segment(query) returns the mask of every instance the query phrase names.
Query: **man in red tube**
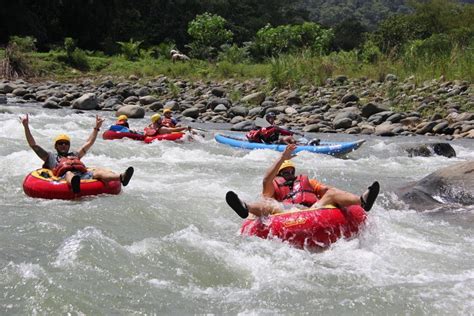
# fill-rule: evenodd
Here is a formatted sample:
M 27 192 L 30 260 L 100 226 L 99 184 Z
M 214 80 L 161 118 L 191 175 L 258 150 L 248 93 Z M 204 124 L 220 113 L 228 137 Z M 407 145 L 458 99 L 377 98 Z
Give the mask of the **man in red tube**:
M 335 188 L 324 185 L 313 179 L 309 179 L 306 175 L 295 175 L 295 166 L 291 161 L 292 153 L 296 148 L 296 144 L 289 144 L 285 149 L 281 155 L 267 171 L 263 179 L 262 200 L 256 202 L 248 203 L 240 200 L 237 194 L 232 191 L 227 192 L 226 197 L 226 201 L 231 208 L 242 218 L 247 218 L 250 213 L 256 216 L 265 216 L 282 212 L 286 209 L 296 207 L 304 209 L 307 208 L 318 208 L 328 205 L 332 205 L 342 208 L 352 205 L 359 205 L 367 212 L 371 209 L 378 195 L 380 188 L 377 180 L 360 196 Z
M 55 139 L 54 146 L 56 153 L 46 151 L 36 143 L 29 127 L 29 119 L 28 114 L 24 117 L 19 117 L 24 127 L 26 139 L 29 145 L 34 151 L 40 159 L 44 161 L 43 168 L 52 169 L 55 176 L 65 179 L 70 186 L 73 193 L 80 193 L 80 179 L 96 179 L 106 182 L 116 180 L 120 180 L 125 187 L 129 182 L 134 172 L 133 167 L 128 167 L 124 173 L 120 174 L 104 169 L 99 168 L 89 171 L 80 160 L 93 145 L 104 119 L 96 115 L 96 124 L 91 134 L 85 144 L 76 152 L 70 152 L 70 137 L 65 134 L 58 135 Z

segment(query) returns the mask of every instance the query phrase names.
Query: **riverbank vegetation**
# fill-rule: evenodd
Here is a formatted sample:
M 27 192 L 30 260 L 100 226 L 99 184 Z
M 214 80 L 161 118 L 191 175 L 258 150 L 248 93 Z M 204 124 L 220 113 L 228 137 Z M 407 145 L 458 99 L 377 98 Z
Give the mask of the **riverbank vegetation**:
M 302 15 L 291 11 L 286 18 L 272 11 L 271 15 L 281 24 L 274 26 L 267 24 L 258 29 L 248 21 L 237 26 L 236 21 L 237 12 L 230 16 L 233 20 L 229 20 L 215 13 L 204 13 L 195 15 L 176 39 L 157 42 L 162 37 L 152 36 L 156 22 L 149 22 L 149 32 L 137 37 L 120 40 L 119 36 L 110 38 L 106 47 L 104 42 L 98 47 L 77 38 L 67 36 L 60 41 L 46 43 L 47 27 L 40 44 L 38 39 L 23 32 L 9 36 L 8 42 L 0 52 L 4 57 L 0 69 L 3 77 L 10 78 L 21 77 L 70 78 L 107 75 L 123 77 L 134 75 L 140 77 L 155 77 L 159 75 L 208 80 L 266 78 L 270 88 L 290 87 L 294 88 L 309 84 L 323 84 L 327 79 L 340 75 L 384 80 L 387 74 L 393 74 L 402 79 L 413 76 L 419 82 L 443 76 L 447 80 L 459 79 L 474 82 L 474 5 L 444 0 L 413 1 L 405 13 L 391 15 L 383 20 L 372 30 L 352 16 L 331 27 L 312 22 L 296 22 Z M 171 49 L 179 49 L 191 57 L 190 61 L 172 62 L 169 53 Z M 109 32 L 112 25 L 103 26 L 105 34 Z M 134 7 L 136 15 L 141 12 L 139 7 Z M 71 34 L 80 34 L 72 29 Z M 50 38 L 58 38 L 53 33 Z

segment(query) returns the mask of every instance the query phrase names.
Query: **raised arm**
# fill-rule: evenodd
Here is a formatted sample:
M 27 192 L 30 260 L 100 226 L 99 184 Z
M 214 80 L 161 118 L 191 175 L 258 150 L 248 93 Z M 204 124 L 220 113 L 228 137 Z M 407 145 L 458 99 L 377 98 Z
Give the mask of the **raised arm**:
M 94 128 L 91 134 L 85 144 L 80 148 L 78 152 L 79 158 L 82 158 L 92 146 L 94 144 L 101 126 L 104 121 L 104 118 L 102 118 L 97 115 L 96 116 L 96 123 Z
M 280 133 L 281 134 L 285 136 L 291 136 L 296 133 L 294 132 L 286 129 L 280 128 L 282 127 L 277 127 L 277 128 Z
M 263 180 L 263 184 L 262 195 L 267 198 L 273 197 L 274 193 L 273 180 L 277 175 L 280 167 L 285 160 L 289 160 L 293 157 L 292 153 L 296 148 L 296 144 L 288 144 L 285 149 L 281 155 L 267 171 L 265 175 Z
M 48 153 L 42 148 L 38 145 L 36 143 L 33 136 L 32 135 L 29 126 L 29 117 L 27 113 L 25 117 L 20 117 L 20 120 L 24 128 L 26 138 L 29 145 L 34 151 L 41 160 L 46 161 L 48 157 Z

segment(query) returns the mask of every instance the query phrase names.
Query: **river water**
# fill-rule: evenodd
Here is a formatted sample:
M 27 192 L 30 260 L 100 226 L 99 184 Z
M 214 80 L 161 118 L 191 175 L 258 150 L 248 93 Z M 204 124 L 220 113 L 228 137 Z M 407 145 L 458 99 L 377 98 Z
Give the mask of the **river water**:
M 363 146 L 343 159 L 303 152 L 294 159 L 298 169 L 325 183 L 359 194 L 374 180 L 380 180 L 381 193 L 364 229 L 356 239 L 339 241 L 323 252 L 317 253 L 296 249 L 282 242 L 239 236 L 238 231 L 242 221 L 225 203 L 224 197 L 227 190 L 234 190 L 247 200 L 258 199 L 263 173 L 280 154 L 269 150 L 247 151 L 239 150 L 214 142 L 212 131 L 203 138 L 184 143 L 158 142 L 148 145 L 130 140 L 105 141 L 100 138 L 83 160 L 87 165 L 105 167 L 121 172 L 129 165 L 135 166 L 135 175 L 120 195 L 92 197 L 74 201 L 55 201 L 29 198 L 23 193 L 22 182 L 26 174 L 42 164 L 27 144 L 18 115 L 29 112 L 32 132 L 38 144 L 49 150 L 53 150 L 52 139 L 64 131 L 72 137 L 72 148 L 76 149 L 86 141 L 94 125 L 94 113 L 76 114 L 70 110 L 44 110 L 38 106 L 10 104 L 1 106 L 0 123 L 0 168 L 2 175 L 0 182 L 0 314 L 204 314 L 314 314 L 339 315 L 356 314 L 463 315 L 474 314 L 474 207 L 453 208 L 422 213 L 411 210 L 391 193 L 393 189 L 448 165 L 474 158 L 474 143 L 471 139 L 452 142 L 457 158 L 433 157 L 409 158 L 401 148 L 403 144 L 434 139 L 405 137 L 381 138 L 358 135 L 316 135 L 320 138 L 341 140 L 368 139 Z M 131 120 L 131 128 L 141 128 L 148 123 L 147 119 Z M 113 113 L 104 112 L 105 126 L 114 122 Z

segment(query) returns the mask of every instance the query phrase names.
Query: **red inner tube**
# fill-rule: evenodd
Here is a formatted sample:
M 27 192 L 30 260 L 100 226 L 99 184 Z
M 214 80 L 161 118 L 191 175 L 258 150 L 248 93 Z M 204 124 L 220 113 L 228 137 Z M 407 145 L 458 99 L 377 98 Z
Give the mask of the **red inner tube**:
M 38 169 L 27 175 L 23 183 L 23 188 L 26 195 L 36 198 L 53 199 L 62 199 L 69 200 L 84 196 L 88 196 L 102 194 L 119 194 L 121 191 L 121 185 L 120 181 L 110 181 L 106 183 L 95 179 L 87 180 L 81 180 L 80 189 L 81 187 L 81 192 L 75 195 L 66 181 L 53 176 L 52 171 L 48 169 Z
M 117 131 L 107 130 L 102 134 L 103 139 L 108 140 L 120 139 L 125 138 L 129 138 L 135 140 L 144 140 L 145 136 L 143 134 L 127 132 L 121 132 Z
M 178 133 L 164 134 L 153 136 L 146 136 L 144 140 L 145 143 L 150 143 L 154 141 L 155 140 L 169 140 L 174 141 L 172 140 L 177 140 L 183 137 L 184 133 L 176 132 Z
M 283 213 L 268 216 L 255 219 L 248 219 L 243 222 L 240 232 L 244 235 L 255 236 L 262 238 L 277 238 L 288 242 L 298 248 L 325 248 L 336 241 L 341 238 L 349 238 L 355 236 L 359 231 L 366 219 L 366 212 L 358 205 L 348 206 L 345 211 L 336 208 L 325 208 Z

